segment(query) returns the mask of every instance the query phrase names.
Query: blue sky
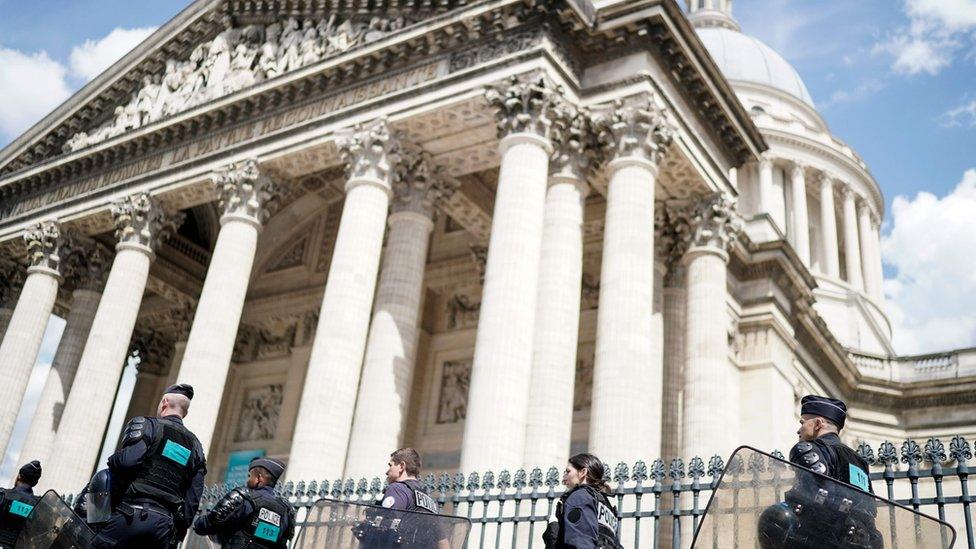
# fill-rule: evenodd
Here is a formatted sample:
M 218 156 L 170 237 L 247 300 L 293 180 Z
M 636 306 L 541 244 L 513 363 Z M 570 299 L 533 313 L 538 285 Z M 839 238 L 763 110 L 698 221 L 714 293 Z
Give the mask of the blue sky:
M 796 67 L 835 135 L 848 142 L 866 160 L 887 198 L 882 247 L 885 263 L 886 306 L 894 327 L 896 348 L 904 354 L 976 346 L 976 264 L 971 255 L 976 248 L 976 0 L 735 0 L 735 15 L 745 31 L 768 43 Z M 175 0 L 0 0 L 0 148 L 11 140 L 189 3 Z M 30 387 L 36 394 L 56 348 L 63 321 L 53 319 Z M 16 458 L 8 454 L 0 471 L 0 479 L 8 477 Z M 22 433 L 32 409 L 28 398 L 17 431 Z M 131 389 L 133 369 L 128 367 L 124 393 Z M 117 403 L 123 411 L 127 395 Z

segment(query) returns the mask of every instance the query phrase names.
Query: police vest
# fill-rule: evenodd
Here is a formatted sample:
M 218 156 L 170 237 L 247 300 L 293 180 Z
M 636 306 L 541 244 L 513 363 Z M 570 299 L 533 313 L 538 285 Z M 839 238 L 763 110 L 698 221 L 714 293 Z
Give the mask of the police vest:
M 279 497 L 270 495 L 266 491 L 248 490 L 244 496 L 252 503 L 253 512 L 243 521 L 244 527 L 234 532 L 224 546 L 230 549 L 253 547 L 260 548 L 287 548 L 291 532 L 292 509 L 290 505 Z
M 557 520 L 558 532 L 555 537 L 555 543 L 554 547 L 559 548 L 565 547 L 564 535 L 565 531 L 564 524 L 564 503 L 573 492 L 581 489 L 586 491 L 594 498 L 597 516 L 595 517 L 598 527 L 596 548 L 616 549 L 622 547 L 619 543 L 617 535 L 618 517 L 616 509 L 604 493 L 587 485 L 579 485 L 562 496 L 557 504 L 555 516 Z
M 24 524 L 40 497 L 18 490 L 0 490 L 2 501 L 0 505 L 0 548 L 13 548 Z
M 436 514 L 440 511 L 436 500 L 426 492 L 424 484 L 418 480 L 413 479 L 409 479 L 404 481 L 397 481 L 409 488 L 412 494 L 410 503 L 405 510 L 410 511 L 431 513 Z
M 195 436 L 183 426 L 175 422 L 162 418 L 155 420 L 156 426 L 154 437 L 149 443 L 148 449 L 123 498 L 126 501 L 150 500 L 162 505 L 175 514 L 181 512 L 185 494 L 188 489 L 195 474 L 198 464 L 193 449 L 197 443 Z

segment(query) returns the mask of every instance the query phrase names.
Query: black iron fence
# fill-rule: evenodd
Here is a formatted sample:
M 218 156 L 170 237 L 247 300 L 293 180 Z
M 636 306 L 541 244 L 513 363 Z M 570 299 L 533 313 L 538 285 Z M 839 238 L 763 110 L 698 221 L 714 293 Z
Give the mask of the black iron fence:
M 553 466 L 546 471 L 539 469 L 477 473 L 428 475 L 423 478 L 431 495 L 436 498 L 443 512 L 469 518 L 474 525 L 467 546 L 473 549 L 542 547 L 541 535 L 562 492 L 560 471 Z M 622 541 L 625 547 L 688 547 L 712 490 L 725 468 L 722 456 L 714 456 L 707 461 L 696 457 L 687 462 L 675 458 L 668 463 L 657 459 L 648 464 L 640 460 L 632 466 L 622 463 L 608 469 L 607 481 L 613 489 L 621 519 Z M 972 446 L 964 437 L 956 436 L 947 447 L 938 439 L 930 439 L 921 446 L 915 440 L 907 440 L 898 445 L 885 441 L 875 451 L 869 444 L 861 444 L 857 451 L 871 466 L 872 487 L 877 494 L 950 523 L 957 529 L 957 547 L 975 548 L 971 505 L 976 498 L 970 495 L 968 462 L 973 458 Z M 385 483 L 378 478 L 345 479 L 289 483 L 279 486 L 280 493 L 296 506 L 299 522 L 318 498 L 367 503 L 377 503 Z M 224 484 L 207 487 L 202 508 L 209 508 L 230 488 Z

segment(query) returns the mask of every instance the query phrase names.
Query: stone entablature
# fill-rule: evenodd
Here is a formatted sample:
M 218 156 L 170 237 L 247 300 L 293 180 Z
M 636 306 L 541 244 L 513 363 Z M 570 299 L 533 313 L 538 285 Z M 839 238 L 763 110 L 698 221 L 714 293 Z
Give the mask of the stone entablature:
M 50 151 L 42 159 L 34 155 L 28 162 L 6 164 L 7 181 L 0 183 L 0 196 L 5 204 L 0 216 L 11 222 L 78 196 L 112 191 L 175 167 L 257 143 L 262 138 L 294 128 L 308 128 L 357 104 L 424 84 L 453 72 L 467 72 L 506 56 L 544 50 L 572 72 L 593 61 L 588 56 L 605 53 L 622 39 L 618 30 L 592 31 L 574 5 L 558 5 L 544 15 L 525 4 L 503 4 L 490 9 L 458 8 L 449 17 L 433 16 L 393 32 L 400 24 L 373 24 L 390 32 L 380 38 L 375 28 L 363 31 L 376 41 L 318 61 L 234 95 L 234 101 L 212 101 L 153 123 L 148 113 L 138 114 L 141 125 L 98 146 L 57 158 Z M 740 162 L 756 149 L 755 137 L 742 123 L 744 113 L 737 104 L 705 87 L 696 92 L 696 105 L 706 111 L 705 122 Z M 696 54 L 676 46 L 668 37 L 673 31 L 649 5 L 644 25 L 654 29 L 655 42 L 662 56 L 686 59 Z M 210 40 L 208 48 L 247 27 L 256 36 L 258 23 L 248 24 L 241 27 L 216 27 L 232 34 Z M 232 64 L 234 56 L 227 57 L 221 44 L 211 63 Z M 545 26 L 540 19 L 561 16 L 563 23 Z M 321 44 L 322 29 L 312 28 L 316 35 L 308 44 Z M 386 77 L 356 86 L 353 82 L 378 75 Z M 703 79 L 703 74 L 683 72 L 682 79 Z M 155 62 L 157 74 L 165 74 L 162 58 Z M 646 30 L 627 28 L 636 38 Z M 207 76 L 200 85 L 214 89 Z M 411 60 L 428 61 L 410 68 Z M 203 57 L 193 70 L 203 69 Z M 391 74 L 391 69 L 402 67 L 401 72 Z M 140 81 L 149 74 L 138 73 Z M 323 97 L 317 103 L 310 97 Z M 116 96 L 119 105 L 126 102 Z

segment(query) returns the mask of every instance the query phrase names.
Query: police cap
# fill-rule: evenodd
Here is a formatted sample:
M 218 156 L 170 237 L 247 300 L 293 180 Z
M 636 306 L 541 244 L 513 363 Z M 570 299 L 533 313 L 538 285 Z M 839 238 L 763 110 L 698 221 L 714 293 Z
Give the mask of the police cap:
M 275 459 L 262 457 L 254 457 L 249 464 L 249 470 L 257 467 L 261 467 L 268 471 L 275 481 L 276 482 L 284 472 L 285 466 L 281 461 Z
M 806 395 L 801 400 L 801 415 L 813 415 L 825 418 L 836 424 L 838 428 L 843 428 L 846 420 L 847 407 L 843 401 L 827 397 L 814 395 Z
M 175 384 L 168 387 L 164 392 L 164 394 L 178 394 L 186 396 L 191 401 L 194 395 L 194 391 L 192 386 L 188 384 Z
M 41 465 L 38 460 L 34 460 L 22 466 L 19 470 L 19 476 L 21 480 L 30 485 L 35 486 L 41 477 L 42 471 Z

